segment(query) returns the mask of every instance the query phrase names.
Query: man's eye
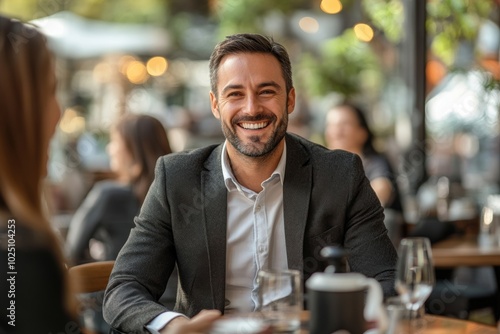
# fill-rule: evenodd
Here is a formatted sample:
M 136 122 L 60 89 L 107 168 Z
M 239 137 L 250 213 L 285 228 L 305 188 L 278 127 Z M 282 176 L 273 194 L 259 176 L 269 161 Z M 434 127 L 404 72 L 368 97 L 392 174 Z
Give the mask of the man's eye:
M 239 92 L 231 92 L 226 96 L 231 97 L 241 96 L 241 93 Z
M 262 95 L 268 95 L 276 93 L 272 90 L 264 90 L 259 93 Z

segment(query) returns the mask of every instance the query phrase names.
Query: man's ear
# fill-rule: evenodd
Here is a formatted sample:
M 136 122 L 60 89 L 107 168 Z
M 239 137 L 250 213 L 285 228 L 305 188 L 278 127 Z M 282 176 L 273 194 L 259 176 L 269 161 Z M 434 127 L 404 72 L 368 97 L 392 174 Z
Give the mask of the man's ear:
M 210 96 L 211 110 L 215 118 L 220 119 L 220 114 L 218 108 L 218 103 L 217 99 L 215 95 L 211 90 L 210 92 Z
M 295 88 L 294 90 L 293 86 L 288 94 L 287 109 L 287 113 L 290 114 L 294 111 L 295 105 L 295 101 L 296 97 Z

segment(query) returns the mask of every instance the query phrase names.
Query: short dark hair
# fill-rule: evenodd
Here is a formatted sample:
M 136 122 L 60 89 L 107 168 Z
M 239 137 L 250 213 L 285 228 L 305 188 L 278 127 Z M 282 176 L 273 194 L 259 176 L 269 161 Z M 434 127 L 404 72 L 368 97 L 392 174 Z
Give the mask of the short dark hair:
M 217 44 L 212 53 L 209 63 L 211 90 L 217 96 L 218 69 L 221 61 L 226 55 L 241 53 L 261 53 L 273 55 L 277 59 L 281 66 L 283 77 L 285 81 L 287 94 L 293 87 L 291 63 L 286 49 L 280 44 L 276 42 L 270 37 L 265 36 L 258 34 L 252 34 L 246 33 L 244 34 L 236 34 L 228 36 L 221 42 Z

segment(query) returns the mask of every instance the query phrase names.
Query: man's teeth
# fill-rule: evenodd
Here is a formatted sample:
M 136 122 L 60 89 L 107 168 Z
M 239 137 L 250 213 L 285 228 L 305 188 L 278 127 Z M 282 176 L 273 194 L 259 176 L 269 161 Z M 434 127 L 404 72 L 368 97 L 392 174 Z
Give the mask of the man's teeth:
M 269 123 L 265 122 L 260 122 L 262 123 L 242 123 L 241 126 L 245 129 L 260 129 L 265 127 Z

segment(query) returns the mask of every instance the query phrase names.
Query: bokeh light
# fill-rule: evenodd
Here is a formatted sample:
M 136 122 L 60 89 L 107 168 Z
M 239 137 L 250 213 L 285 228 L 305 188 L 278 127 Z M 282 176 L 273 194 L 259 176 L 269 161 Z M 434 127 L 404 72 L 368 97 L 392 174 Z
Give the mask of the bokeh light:
M 86 123 L 85 117 L 79 116 L 76 110 L 71 108 L 65 110 L 59 124 L 60 130 L 67 134 L 72 134 L 74 135 L 82 133 L 85 129 Z
M 429 84 L 433 87 L 439 83 L 443 79 L 446 74 L 447 71 L 445 66 L 440 62 L 436 60 L 429 60 L 426 65 L 426 77 Z
M 121 59 L 118 60 L 118 64 L 120 72 L 125 75 L 126 75 L 128 66 L 133 62 L 137 60 L 136 58 L 130 55 L 125 55 L 119 58 Z
M 354 26 L 354 31 L 357 38 L 362 41 L 367 42 L 371 41 L 373 39 L 374 33 L 373 29 L 368 25 L 367 24 L 359 23 Z
M 134 61 L 129 63 L 126 70 L 126 75 L 129 81 L 135 84 L 141 84 L 145 82 L 148 78 L 148 73 L 145 65 L 140 61 Z
M 342 9 L 343 8 L 342 3 L 338 0 L 322 0 L 320 6 L 321 10 L 326 13 L 329 14 L 335 14 L 339 13 Z
M 147 65 L 146 63 L 147 72 L 152 76 L 160 76 L 165 73 L 168 67 L 168 63 L 166 59 L 163 57 L 161 57 L 157 56 L 159 57 L 154 57 L 148 60 Z
M 311 17 L 303 17 L 299 22 L 299 26 L 304 32 L 309 33 L 316 33 L 319 29 L 319 24 L 317 20 Z

